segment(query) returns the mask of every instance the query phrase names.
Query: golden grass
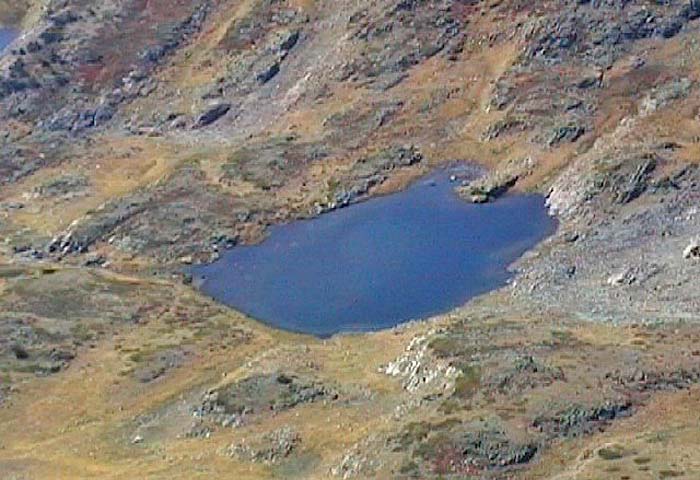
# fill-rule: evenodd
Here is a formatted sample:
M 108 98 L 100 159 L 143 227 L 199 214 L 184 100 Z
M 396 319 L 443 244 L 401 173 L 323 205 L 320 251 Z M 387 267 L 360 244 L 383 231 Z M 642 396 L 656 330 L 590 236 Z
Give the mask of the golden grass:
M 263 433 L 291 423 L 303 438 L 302 451 L 314 455 L 321 466 L 314 470 L 322 473 L 339 461 L 338 455 L 368 434 L 386 427 L 386 417 L 392 413 L 392 402 L 379 402 L 368 410 L 367 404 L 340 406 L 317 404 L 302 406 L 236 430 L 220 430 L 209 440 L 177 438 L 190 424 L 192 416 L 175 414 L 165 420 L 167 426 L 153 439 L 142 445 L 132 445 L 134 418 L 178 403 L 183 397 L 196 399 L 203 388 L 228 383 L 259 368 L 303 370 L 308 362 L 313 361 L 312 369 L 320 379 L 335 384 L 359 384 L 383 395 L 394 395 L 400 392 L 395 382 L 378 373 L 377 367 L 398 355 L 407 340 L 407 334 L 382 333 L 374 335 L 348 336 L 325 341 L 269 329 L 232 312 L 219 318 L 219 328 L 244 328 L 253 334 L 252 341 L 222 350 L 219 332 L 213 331 L 200 338 L 187 326 L 172 328 L 158 319 L 97 344 L 95 348 L 83 351 L 67 371 L 55 376 L 25 383 L 13 397 L 13 408 L 0 410 L 0 465 L 18 465 L 37 478 L 195 478 L 199 475 L 232 478 L 268 478 L 271 474 L 269 467 L 239 462 L 222 454 L 229 445 L 258 432 Z M 130 375 L 134 365 L 134 352 L 147 352 L 185 344 L 196 351 L 184 367 L 174 370 L 153 384 L 143 385 Z M 109 274 L 119 281 L 141 282 L 128 276 Z M 181 296 L 197 295 L 185 288 L 177 287 Z
M 26 207 L 12 215 L 12 222 L 19 228 L 26 227 L 41 235 L 53 235 L 66 228 L 73 222 L 110 200 L 156 183 L 172 172 L 184 159 L 177 153 L 177 149 L 153 138 L 103 138 L 98 142 L 100 146 L 86 156 L 54 168 L 45 168 L 4 190 L 1 195 L 4 200 L 23 203 Z M 89 185 L 85 194 L 63 200 L 54 198 L 42 198 L 32 194 L 38 186 L 67 173 L 80 173 L 87 178 Z

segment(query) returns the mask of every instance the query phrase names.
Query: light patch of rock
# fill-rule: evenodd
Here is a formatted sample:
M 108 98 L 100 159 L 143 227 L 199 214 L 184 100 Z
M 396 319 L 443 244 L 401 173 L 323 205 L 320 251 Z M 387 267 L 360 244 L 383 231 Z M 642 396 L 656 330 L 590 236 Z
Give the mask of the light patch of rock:
M 700 258 L 700 239 L 696 238 L 691 241 L 688 246 L 684 249 L 683 256 L 684 259 L 696 259 Z
M 395 360 L 384 366 L 380 367 L 379 371 L 390 376 L 402 379 L 403 388 L 411 393 L 431 386 L 447 390 L 451 388 L 459 372 L 456 368 L 440 360 L 433 357 L 429 350 L 429 340 L 438 331 L 432 330 L 428 334 L 415 337 L 411 340 L 404 352 Z

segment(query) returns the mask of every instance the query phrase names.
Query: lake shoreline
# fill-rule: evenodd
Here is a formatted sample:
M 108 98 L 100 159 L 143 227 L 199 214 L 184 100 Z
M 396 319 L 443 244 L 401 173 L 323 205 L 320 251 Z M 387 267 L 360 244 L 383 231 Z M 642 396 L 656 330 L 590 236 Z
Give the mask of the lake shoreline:
M 265 240 L 256 245 L 237 246 L 225 252 L 217 262 L 190 268 L 194 284 L 207 295 L 271 326 L 293 332 L 327 337 L 340 333 L 371 332 L 394 327 L 405 322 L 435 316 L 462 305 L 474 297 L 504 286 L 511 277 L 508 267 L 524 253 L 556 231 L 556 220 L 547 215 L 543 196 L 517 194 L 505 195 L 494 202 L 482 205 L 470 204 L 458 196 L 455 189 L 474 179 L 473 170 L 462 164 L 454 164 L 427 174 L 397 193 L 374 197 L 316 217 L 271 227 Z M 523 232 L 527 239 L 508 244 L 509 229 Z M 520 218 L 520 212 L 508 217 L 510 208 L 523 210 L 539 231 Z M 299 299 L 312 292 L 309 305 Z M 380 290 L 385 301 L 372 298 Z M 480 230 L 494 238 L 481 238 Z M 411 285 L 418 279 L 426 285 Z M 442 288 L 431 283 L 446 282 Z M 404 305 L 413 302 L 414 311 Z M 313 327 L 304 326 L 304 322 L 313 322 Z M 306 252 L 304 242 L 312 244 Z M 365 225 L 373 230 L 365 233 Z M 336 268 L 348 274 L 338 274 Z M 335 285 L 327 288 L 318 284 Z M 320 240 L 316 236 L 328 235 Z

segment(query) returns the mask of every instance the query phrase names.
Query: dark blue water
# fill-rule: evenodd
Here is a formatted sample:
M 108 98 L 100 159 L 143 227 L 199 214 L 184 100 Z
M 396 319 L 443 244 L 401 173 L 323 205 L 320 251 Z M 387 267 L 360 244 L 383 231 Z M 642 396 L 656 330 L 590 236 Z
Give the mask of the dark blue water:
M 17 37 L 19 32 L 16 30 L 0 26 L 0 54 L 4 49 L 8 45 Z
M 442 171 L 418 182 L 403 192 L 371 200 L 309 220 L 273 227 L 267 240 L 260 245 L 235 247 L 213 264 L 194 268 L 192 273 L 208 295 L 272 326 L 324 337 L 340 332 L 369 331 L 391 327 L 406 321 L 444 312 L 463 304 L 471 298 L 504 285 L 509 277 L 507 266 L 555 230 L 557 222 L 546 214 L 543 197 L 532 195 L 510 195 L 490 204 L 476 205 L 465 202 L 455 195 L 448 171 Z

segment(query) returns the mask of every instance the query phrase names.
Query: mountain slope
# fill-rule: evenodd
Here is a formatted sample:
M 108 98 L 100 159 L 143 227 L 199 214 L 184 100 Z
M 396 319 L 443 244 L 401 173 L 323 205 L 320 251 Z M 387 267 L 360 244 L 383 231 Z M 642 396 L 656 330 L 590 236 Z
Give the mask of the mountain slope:
M 49 0 L 24 3 L 0 0 L 0 22 L 21 26 L 23 33 L 0 59 L 0 421 L 0 472 L 7 478 L 268 478 L 434 478 L 471 475 L 477 478 L 594 478 L 693 475 L 697 470 L 698 334 L 698 233 L 700 105 L 698 50 L 700 5 L 697 1 L 648 1 L 284 0 Z M 268 225 L 315 215 L 400 188 L 432 168 L 455 161 L 478 162 L 489 169 L 479 188 L 464 187 L 465 198 L 502 186 L 543 193 L 562 224 L 557 234 L 518 262 L 512 285 L 442 316 L 384 332 L 320 340 L 271 330 L 203 297 L 180 272 L 183 265 L 216 259 L 223 248 L 261 240 Z

